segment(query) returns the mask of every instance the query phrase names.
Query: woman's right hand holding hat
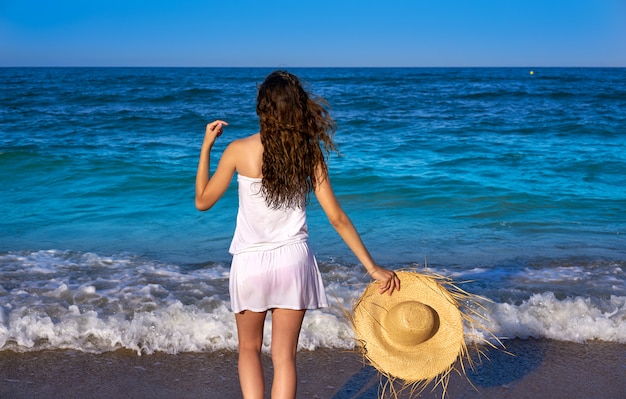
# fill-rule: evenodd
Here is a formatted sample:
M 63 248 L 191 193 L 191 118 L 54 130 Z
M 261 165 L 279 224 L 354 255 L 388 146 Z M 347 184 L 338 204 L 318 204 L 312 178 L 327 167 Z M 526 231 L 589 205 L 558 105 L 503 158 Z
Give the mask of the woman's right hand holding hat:
M 390 295 L 396 290 L 400 290 L 400 280 L 395 272 L 386 269 L 378 266 L 374 270 L 369 272 L 370 276 L 380 283 L 379 293 L 382 294 L 386 292 Z

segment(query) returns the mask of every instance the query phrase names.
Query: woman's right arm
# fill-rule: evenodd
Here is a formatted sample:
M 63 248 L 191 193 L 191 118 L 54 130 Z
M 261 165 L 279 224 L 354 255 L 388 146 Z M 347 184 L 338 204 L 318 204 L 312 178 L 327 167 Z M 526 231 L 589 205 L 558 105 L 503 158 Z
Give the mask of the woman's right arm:
M 318 177 L 315 192 L 316 197 L 327 217 L 330 223 L 366 269 L 370 276 L 381 283 L 380 293 L 388 292 L 391 296 L 392 292 L 400 289 L 400 280 L 394 272 L 381 267 L 376 264 L 362 241 L 360 236 L 353 224 L 345 212 L 341 207 L 333 191 L 327 174 Z

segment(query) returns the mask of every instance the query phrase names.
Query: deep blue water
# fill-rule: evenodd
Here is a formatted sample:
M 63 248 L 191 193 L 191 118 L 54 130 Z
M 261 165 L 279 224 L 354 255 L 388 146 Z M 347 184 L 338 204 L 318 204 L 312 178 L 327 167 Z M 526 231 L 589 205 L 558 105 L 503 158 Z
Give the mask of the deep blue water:
M 294 69 L 313 92 L 327 99 L 339 127 L 335 138 L 341 154 L 330 158 L 331 181 L 339 198 L 378 263 L 395 268 L 426 263 L 437 271 L 461 279 L 473 279 L 468 288 L 495 301 L 497 305 L 513 304 L 521 315 L 538 311 L 532 300 L 559 308 L 546 310 L 546 325 L 536 320 L 520 329 L 502 322 L 503 309 L 494 310 L 505 334 L 521 336 L 550 336 L 550 314 L 570 312 L 569 306 L 580 301 L 610 327 L 590 323 L 592 331 L 611 330 L 613 335 L 599 338 L 625 342 L 626 275 L 626 69 L 537 68 L 532 75 L 528 68 L 412 69 L 323 69 Z M 139 68 L 0 68 L 0 212 L 0 348 L 3 334 L 8 345 L 26 336 L 19 323 L 49 321 L 53 329 L 93 311 L 88 319 L 120 337 L 122 321 L 130 323 L 155 312 L 161 323 L 172 307 L 215 315 L 228 305 L 226 278 L 230 256 L 227 251 L 237 209 L 235 184 L 212 211 L 200 214 L 193 205 L 195 169 L 206 122 L 219 118 L 230 123 L 213 152 L 214 165 L 229 140 L 255 133 L 259 129 L 255 109 L 256 88 L 271 69 Z M 326 285 L 348 303 L 365 279 L 355 260 L 314 201 L 309 210 L 311 241 L 323 270 Z M 345 345 L 337 337 L 311 329 L 312 345 Z M 566 324 L 554 338 L 578 340 Z M 78 331 L 64 345 L 85 349 Z M 581 339 L 598 338 L 595 332 L 583 334 Z M 194 349 L 170 342 L 178 351 Z M 135 342 L 110 344 L 134 347 Z M 149 306 L 136 310 L 145 298 Z M 32 333 L 40 339 L 43 327 Z

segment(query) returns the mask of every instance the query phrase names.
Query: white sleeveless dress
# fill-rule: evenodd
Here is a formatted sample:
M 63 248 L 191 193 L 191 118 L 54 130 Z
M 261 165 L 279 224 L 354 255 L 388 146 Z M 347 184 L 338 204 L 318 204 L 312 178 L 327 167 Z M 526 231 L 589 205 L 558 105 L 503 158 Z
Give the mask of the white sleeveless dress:
M 308 244 L 308 232 L 305 209 L 272 209 L 267 206 L 261 192 L 261 179 L 238 175 L 239 205 L 236 228 L 229 250 L 233 257 L 230 273 L 229 287 L 232 310 L 237 313 L 246 310 L 261 312 L 269 309 L 278 308 L 300 310 L 328 307 L 327 299 L 316 260 Z

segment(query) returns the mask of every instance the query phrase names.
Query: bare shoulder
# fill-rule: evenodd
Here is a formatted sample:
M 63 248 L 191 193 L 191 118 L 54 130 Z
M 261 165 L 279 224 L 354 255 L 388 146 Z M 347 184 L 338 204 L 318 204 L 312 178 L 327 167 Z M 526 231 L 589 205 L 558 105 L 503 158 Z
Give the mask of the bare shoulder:
M 240 141 L 243 145 L 245 145 L 253 147 L 262 145 L 260 137 L 260 133 L 257 133 L 250 136 L 238 140 L 236 141 Z
M 235 159 L 236 167 L 237 171 L 242 174 L 251 177 L 260 177 L 263 149 L 259 133 L 247 137 L 235 140 L 228 145 L 226 152 Z
M 258 132 L 257 134 L 234 140 L 227 147 L 234 147 L 240 150 L 249 149 L 251 150 L 256 148 L 261 145 L 260 135 Z

